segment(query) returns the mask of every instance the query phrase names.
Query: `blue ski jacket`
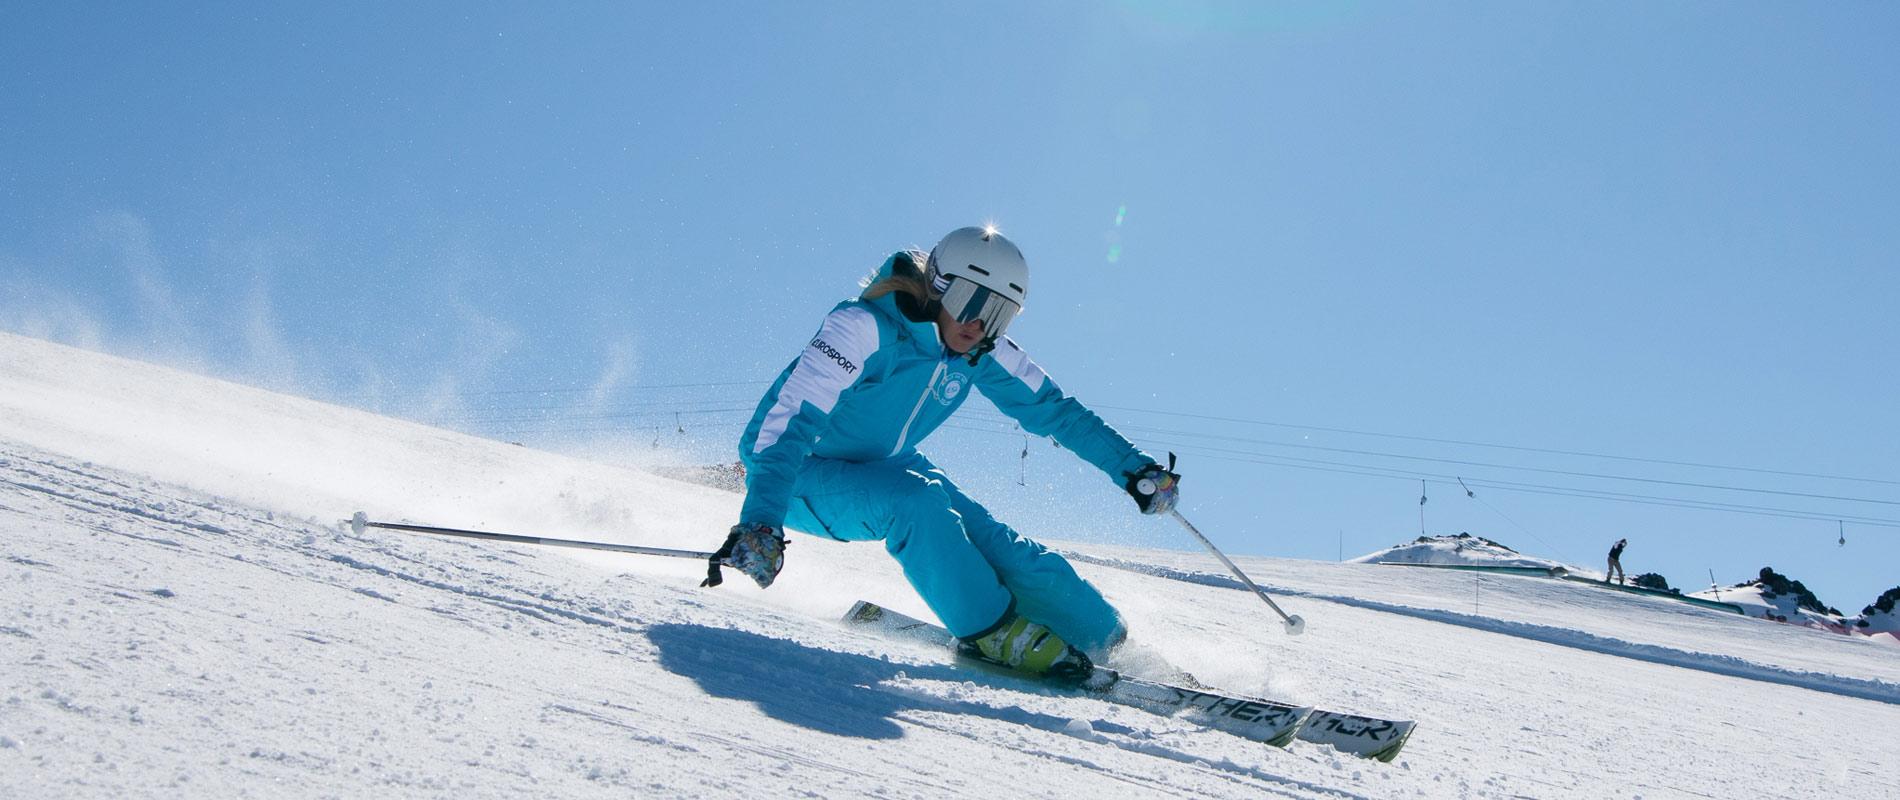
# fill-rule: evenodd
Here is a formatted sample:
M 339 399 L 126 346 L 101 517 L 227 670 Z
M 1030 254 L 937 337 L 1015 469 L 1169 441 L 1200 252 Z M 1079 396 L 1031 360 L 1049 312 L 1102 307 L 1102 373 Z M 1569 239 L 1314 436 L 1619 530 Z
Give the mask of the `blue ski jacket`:
M 948 352 L 939 339 L 934 321 L 913 322 L 898 308 L 894 292 L 872 300 L 856 299 L 840 303 L 829 313 L 799 356 L 787 366 L 763 397 L 739 442 L 740 457 L 747 470 L 747 493 L 739 521 L 782 528 L 798 475 L 810 457 L 863 462 L 907 456 L 958 409 L 972 386 L 1032 435 L 1048 436 L 1105 472 L 1118 487 L 1133 473 L 1155 462 L 1083 405 L 1067 395 L 1006 335 L 973 366 L 966 356 Z M 904 252 L 885 260 L 871 282 L 891 276 L 900 257 L 922 264 L 922 254 Z

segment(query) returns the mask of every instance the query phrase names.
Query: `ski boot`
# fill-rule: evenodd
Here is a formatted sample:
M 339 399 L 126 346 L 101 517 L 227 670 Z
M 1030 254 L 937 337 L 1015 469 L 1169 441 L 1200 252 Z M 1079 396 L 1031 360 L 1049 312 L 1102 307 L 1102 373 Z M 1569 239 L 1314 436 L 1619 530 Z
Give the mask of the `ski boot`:
M 1069 645 L 1045 626 L 1027 619 L 1019 614 L 1012 613 L 987 633 L 961 640 L 959 648 L 964 654 L 987 662 L 1066 684 L 1079 684 L 1093 674 L 1093 664 L 1087 655 Z

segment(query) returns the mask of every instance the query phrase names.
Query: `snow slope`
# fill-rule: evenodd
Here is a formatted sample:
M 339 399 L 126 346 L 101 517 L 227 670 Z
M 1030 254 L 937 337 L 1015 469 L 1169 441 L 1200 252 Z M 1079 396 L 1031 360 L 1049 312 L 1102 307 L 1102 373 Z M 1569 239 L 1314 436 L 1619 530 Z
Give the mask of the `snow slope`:
M 1129 617 L 1140 647 L 1221 686 L 1363 713 L 1418 717 L 1422 727 L 1395 764 L 1368 763 L 1300 742 L 1285 751 L 1009 678 L 954 669 L 946 654 L 849 630 L 833 620 L 858 596 L 927 617 L 880 548 L 795 538 L 782 580 L 767 592 L 739 582 L 704 591 L 696 562 L 589 554 L 372 531 L 357 537 L 335 521 L 360 508 L 379 518 L 685 548 L 711 548 L 738 508 L 732 494 L 0 334 L 0 783 L 0 797 L 241 796 L 904 797 L 1509 797 L 1890 797 L 1891 737 L 1860 734 L 1900 728 L 1900 662 L 1891 646 L 1549 579 L 1258 558 L 1238 561 L 1310 624 L 1306 636 L 1287 638 L 1257 600 L 1196 554 L 1061 544 Z

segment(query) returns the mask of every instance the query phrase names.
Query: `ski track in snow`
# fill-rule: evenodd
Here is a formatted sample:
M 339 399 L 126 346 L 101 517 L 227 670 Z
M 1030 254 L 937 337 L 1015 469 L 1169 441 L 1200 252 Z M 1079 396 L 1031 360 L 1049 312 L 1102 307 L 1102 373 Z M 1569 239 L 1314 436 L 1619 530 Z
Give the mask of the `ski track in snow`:
M 1333 603 L 1401 615 L 1636 660 L 1836 694 L 1848 697 L 1900 705 L 1900 684 L 1817 672 L 1800 672 L 1755 663 L 1733 656 L 1689 651 L 1604 637 L 1586 632 L 1445 610 L 1420 608 L 1351 597 L 1318 593 L 1256 583 L 1273 595 L 1308 597 Z M 1250 592 L 1237 578 L 1067 552 L 1071 559 L 1188 583 Z M 1518 576 L 1494 576 L 1505 580 Z

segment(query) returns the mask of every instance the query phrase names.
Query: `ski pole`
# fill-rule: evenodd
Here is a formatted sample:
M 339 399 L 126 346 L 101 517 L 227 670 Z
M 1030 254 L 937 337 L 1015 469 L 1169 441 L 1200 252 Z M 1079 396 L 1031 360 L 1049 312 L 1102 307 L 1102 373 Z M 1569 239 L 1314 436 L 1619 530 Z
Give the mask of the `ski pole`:
M 1171 511 L 1172 516 L 1196 538 L 1251 590 L 1283 619 L 1287 633 L 1291 635 L 1298 635 L 1303 632 L 1305 624 L 1303 618 L 1298 615 L 1288 615 L 1205 536 L 1176 509 Z
M 365 513 L 358 511 L 349 521 L 352 531 L 359 536 L 368 528 L 374 528 L 517 543 L 609 551 L 633 554 L 663 556 L 704 560 L 714 557 L 714 553 L 599 542 L 528 536 L 501 533 L 374 521 L 368 520 Z

